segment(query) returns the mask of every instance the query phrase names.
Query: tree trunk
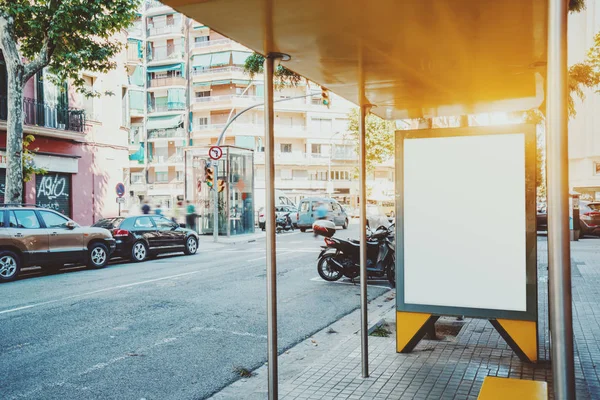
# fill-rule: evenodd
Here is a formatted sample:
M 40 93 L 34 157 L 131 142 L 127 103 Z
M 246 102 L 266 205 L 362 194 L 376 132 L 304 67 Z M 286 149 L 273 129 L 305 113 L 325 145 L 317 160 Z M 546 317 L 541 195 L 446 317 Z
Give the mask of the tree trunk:
M 23 171 L 22 162 L 23 140 L 23 120 L 24 122 L 23 107 L 24 69 L 23 65 L 12 66 L 7 62 L 8 81 L 7 90 L 8 103 L 7 126 L 7 163 L 5 193 L 5 203 L 21 203 L 23 196 Z

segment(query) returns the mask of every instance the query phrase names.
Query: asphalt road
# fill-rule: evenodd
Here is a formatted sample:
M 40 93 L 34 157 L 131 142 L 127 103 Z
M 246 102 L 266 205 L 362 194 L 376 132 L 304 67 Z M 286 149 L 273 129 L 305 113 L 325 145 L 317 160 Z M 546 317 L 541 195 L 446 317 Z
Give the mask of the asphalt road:
M 5 399 L 204 399 L 239 378 L 234 371 L 237 366 L 251 370 L 266 362 L 266 286 L 264 239 L 253 243 L 225 246 L 220 250 L 203 251 L 202 246 L 195 256 L 167 256 L 140 264 L 116 263 L 102 270 L 74 269 L 51 275 L 33 271 L 17 281 L 0 285 L 0 335 L 3 339 L 0 353 L 0 398 Z M 315 240 L 311 233 L 283 233 L 278 238 L 278 283 L 279 347 L 283 351 L 359 307 L 359 286 L 347 283 L 327 283 L 318 278 L 315 260 L 323 240 Z M 369 297 L 373 298 L 387 291 L 385 282 L 373 282 L 369 289 Z M 339 231 L 338 236 L 358 237 L 355 224 L 347 231 Z

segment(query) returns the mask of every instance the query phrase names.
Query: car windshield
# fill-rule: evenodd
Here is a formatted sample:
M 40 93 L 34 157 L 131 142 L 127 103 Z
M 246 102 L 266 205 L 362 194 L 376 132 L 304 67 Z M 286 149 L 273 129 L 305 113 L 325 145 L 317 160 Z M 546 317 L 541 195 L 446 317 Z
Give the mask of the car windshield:
M 92 225 L 93 227 L 97 227 L 107 229 L 111 229 L 118 228 L 121 223 L 124 219 L 125 218 L 107 218 L 99 221 Z

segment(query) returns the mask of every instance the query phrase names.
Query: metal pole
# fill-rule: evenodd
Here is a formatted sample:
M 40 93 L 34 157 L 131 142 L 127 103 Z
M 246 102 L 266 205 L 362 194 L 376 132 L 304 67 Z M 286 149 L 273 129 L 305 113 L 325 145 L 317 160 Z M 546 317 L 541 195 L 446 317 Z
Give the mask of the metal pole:
M 568 0 L 549 0 L 548 50 L 547 87 L 547 170 L 549 293 L 549 315 L 551 330 L 551 350 L 554 392 L 555 398 L 563 400 L 575 399 L 574 355 L 573 338 L 569 217 L 568 148 L 568 119 L 567 98 L 568 94 L 567 43 Z
M 214 242 L 218 242 L 219 228 L 219 218 L 218 195 L 217 183 L 218 171 L 218 160 L 213 162 L 214 167 L 213 186 L 212 186 L 214 207 L 213 208 L 213 238 Z
M 276 258 L 275 204 L 275 191 L 274 140 L 274 107 L 273 103 L 274 91 L 273 83 L 274 69 L 274 63 L 278 55 L 270 54 L 264 60 L 265 104 L 264 110 L 265 132 L 265 152 L 266 194 L 265 210 L 266 246 L 267 312 L 268 372 L 268 400 L 278 400 L 278 368 L 277 323 Z
M 367 280 L 367 240 L 366 231 L 367 227 L 366 212 L 367 191 L 366 188 L 366 128 L 365 123 L 366 115 L 368 111 L 367 106 L 361 105 L 360 109 L 359 130 L 359 158 L 360 164 L 359 181 L 360 219 L 360 292 L 361 314 L 361 346 L 362 368 L 362 378 L 369 378 L 368 351 L 368 341 Z

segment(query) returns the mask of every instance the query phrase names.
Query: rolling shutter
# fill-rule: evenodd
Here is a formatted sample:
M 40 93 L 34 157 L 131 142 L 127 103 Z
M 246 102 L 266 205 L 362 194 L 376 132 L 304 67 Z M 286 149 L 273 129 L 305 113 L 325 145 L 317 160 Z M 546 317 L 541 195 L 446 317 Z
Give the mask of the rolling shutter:
M 57 211 L 69 217 L 72 217 L 71 202 L 71 174 L 65 173 L 56 173 L 52 172 L 45 175 L 36 175 L 36 201 L 37 205 Z

